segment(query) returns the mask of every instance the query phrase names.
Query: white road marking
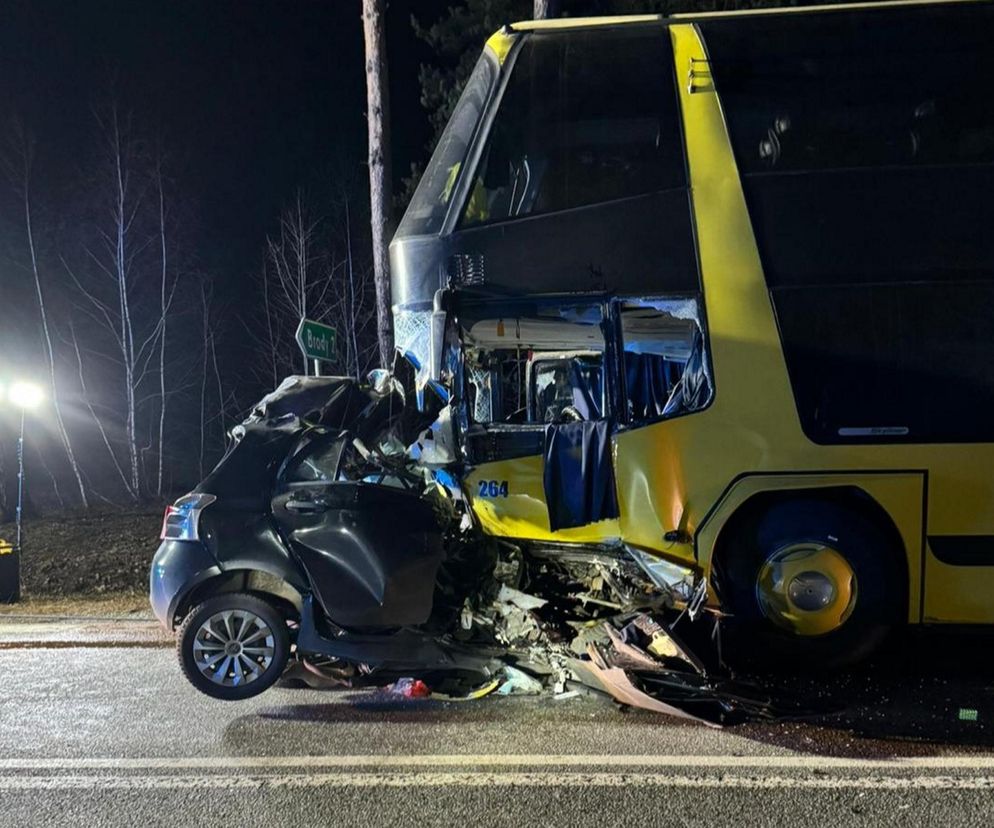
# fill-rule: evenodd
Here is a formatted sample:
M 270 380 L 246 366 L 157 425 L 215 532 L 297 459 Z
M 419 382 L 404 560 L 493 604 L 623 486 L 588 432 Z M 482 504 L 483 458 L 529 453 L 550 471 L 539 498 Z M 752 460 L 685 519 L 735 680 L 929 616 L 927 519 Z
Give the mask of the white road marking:
M 812 771 L 829 770 L 920 770 L 994 771 L 994 755 L 921 756 L 872 759 L 807 755 L 625 755 L 569 754 L 561 755 L 527 754 L 360 754 L 352 755 L 141 757 L 72 758 L 0 758 L 0 771 L 44 770 L 55 771 L 100 770 L 166 770 L 170 771 L 260 769 L 271 771 L 290 769 L 333 768 L 349 769 L 364 768 L 477 767 L 552 767 L 560 769 L 595 767 L 614 768 L 749 769 Z
M 288 775 L 211 775 L 191 776 L 169 775 L 139 776 L 16 776 L 0 777 L 0 791 L 69 789 L 80 790 L 243 789 L 345 787 L 584 787 L 653 787 L 774 789 L 949 790 L 994 790 L 994 777 L 942 776 L 873 777 L 781 776 L 699 776 L 644 773 L 455 772 L 362 773 L 344 772 Z

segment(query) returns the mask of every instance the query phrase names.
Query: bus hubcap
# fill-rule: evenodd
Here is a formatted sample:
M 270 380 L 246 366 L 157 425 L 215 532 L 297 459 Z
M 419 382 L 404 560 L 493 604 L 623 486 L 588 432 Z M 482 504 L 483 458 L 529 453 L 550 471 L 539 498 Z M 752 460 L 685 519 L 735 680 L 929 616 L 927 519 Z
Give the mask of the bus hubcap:
M 780 628 L 801 636 L 823 635 L 841 627 L 851 614 L 856 602 L 856 580 L 852 569 L 845 557 L 830 547 L 815 543 L 797 543 L 781 548 L 768 557 L 757 575 L 756 592 L 759 605 L 764 615 Z

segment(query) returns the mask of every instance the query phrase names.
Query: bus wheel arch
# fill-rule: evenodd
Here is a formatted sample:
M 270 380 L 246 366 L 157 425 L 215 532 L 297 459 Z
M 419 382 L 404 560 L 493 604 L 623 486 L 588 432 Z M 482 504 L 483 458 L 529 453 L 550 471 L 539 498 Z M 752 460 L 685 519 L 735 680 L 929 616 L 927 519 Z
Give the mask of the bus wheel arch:
M 898 529 L 887 511 L 862 488 L 848 486 L 766 491 L 749 496 L 724 523 L 716 537 L 712 555 L 711 579 L 721 606 L 729 614 L 724 624 L 729 636 L 731 660 L 751 661 L 788 663 L 816 669 L 829 669 L 857 662 L 874 650 L 892 629 L 907 619 L 909 580 L 907 557 Z

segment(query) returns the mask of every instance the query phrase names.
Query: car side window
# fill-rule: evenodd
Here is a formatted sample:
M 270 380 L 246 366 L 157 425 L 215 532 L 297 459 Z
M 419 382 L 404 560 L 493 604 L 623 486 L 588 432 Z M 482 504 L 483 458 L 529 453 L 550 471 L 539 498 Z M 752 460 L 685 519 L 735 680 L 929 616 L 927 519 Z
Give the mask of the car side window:
M 345 443 L 344 435 L 323 435 L 314 439 L 299 452 L 291 461 L 283 475 L 283 482 L 288 483 L 311 483 L 332 482 L 336 480 Z

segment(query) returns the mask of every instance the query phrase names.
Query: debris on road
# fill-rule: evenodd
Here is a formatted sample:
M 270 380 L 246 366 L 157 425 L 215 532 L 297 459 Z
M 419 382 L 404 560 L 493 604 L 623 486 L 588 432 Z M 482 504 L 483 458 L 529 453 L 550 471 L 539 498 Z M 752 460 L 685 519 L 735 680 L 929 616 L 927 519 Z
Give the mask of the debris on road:
M 497 689 L 497 693 L 501 695 L 532 695 L 542 693 L 544 689 L 542 682 L 522 671 L 507 664 L 503 670 L 504 680 Z
M 432 695 L 431 690 L 425 682 L 419 679 L 407 677 L 398 680 L 387 688 L 390 693 L 408 698 L 427 698 Z

